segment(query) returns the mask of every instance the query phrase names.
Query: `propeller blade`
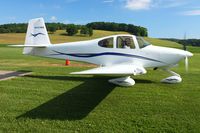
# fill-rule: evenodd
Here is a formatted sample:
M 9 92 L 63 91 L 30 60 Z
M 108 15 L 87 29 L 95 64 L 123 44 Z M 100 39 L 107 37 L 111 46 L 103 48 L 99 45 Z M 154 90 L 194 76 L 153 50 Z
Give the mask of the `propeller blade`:
M 185 60 L 185 69 L 187 73 L 188 71 L 188 57 L 186 55 Z

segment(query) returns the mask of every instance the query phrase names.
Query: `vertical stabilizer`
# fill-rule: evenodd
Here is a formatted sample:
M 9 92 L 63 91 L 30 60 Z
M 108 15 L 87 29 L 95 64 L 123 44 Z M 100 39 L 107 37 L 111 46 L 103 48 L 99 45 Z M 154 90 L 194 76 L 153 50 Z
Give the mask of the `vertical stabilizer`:
M 42 45 L 51 45 L 47 30 L 45 24 L 44 19 L 42 18 L 35 18 L 37 19 L 33 19 L 29 21 L 28 26 L 25 42 L 25 45 L 39 45 L 37 46 Z M 29 48 L 25 47 L 23 53 L 24 54 L 33 54 L 35 48 Z

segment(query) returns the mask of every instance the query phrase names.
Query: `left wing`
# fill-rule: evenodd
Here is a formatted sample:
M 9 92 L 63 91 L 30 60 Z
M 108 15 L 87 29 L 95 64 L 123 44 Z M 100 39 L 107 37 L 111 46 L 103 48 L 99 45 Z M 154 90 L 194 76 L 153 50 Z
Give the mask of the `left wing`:
M 48 46 L 46 45 L 34 45 L 28 44 L 26 45 L 8 45 L 11 47 L 17 47 L 22 48 L 20 47 L 24 48 L 26 47 L 35 48 L 44 48 Z
M 130 64 L 123 64 L 119 65 L 115 65 L 109 66 L 100 67 L 92 69 L 79 72 L 74 72 L 70 74 L 73 74 L 89 75 L 138 75 L 145 74 L 146 72 L 145 68 L 143 67 Z

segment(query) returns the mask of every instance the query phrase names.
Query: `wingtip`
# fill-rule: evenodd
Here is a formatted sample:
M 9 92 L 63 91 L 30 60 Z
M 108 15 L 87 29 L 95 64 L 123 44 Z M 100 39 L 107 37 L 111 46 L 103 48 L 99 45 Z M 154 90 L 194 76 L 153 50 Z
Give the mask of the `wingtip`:
M 73 72 L 69 74 L 74 75 L 77 73 Z
M 24 45 L 8 45 L 8 47 L 24 47 Z

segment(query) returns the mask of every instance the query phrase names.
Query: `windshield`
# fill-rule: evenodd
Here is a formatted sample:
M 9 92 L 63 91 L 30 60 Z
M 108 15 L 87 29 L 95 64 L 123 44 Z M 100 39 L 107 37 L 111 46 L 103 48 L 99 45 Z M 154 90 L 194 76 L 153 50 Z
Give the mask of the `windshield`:
M 145 38 L 140 37 L 136 37 L 138 44 L 140 48 L 143 48 L 149 45 L 152 45 L 150 43 L 145 40 L 143 39 Z

